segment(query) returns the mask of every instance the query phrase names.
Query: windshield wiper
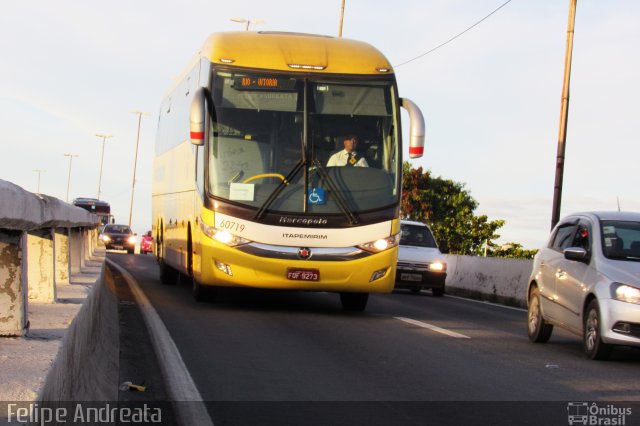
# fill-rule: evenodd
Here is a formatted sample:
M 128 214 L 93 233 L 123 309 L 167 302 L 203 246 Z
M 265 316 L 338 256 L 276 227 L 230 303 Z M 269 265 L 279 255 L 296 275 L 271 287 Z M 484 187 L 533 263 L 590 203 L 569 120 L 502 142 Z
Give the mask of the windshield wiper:
M 324 167 L 318 159 L 313 159 L 312 164 L 320 174 L 320 178 L 325 181 L 327 185 L 331 191 L 339 207 L 345 215 L 351 225 L 357 225 L 358 221 L 356 217 L 353 213 L 349 208 L 346 201 L 337 187 L 335 183 Z
M 267 210 L 270 206 L 277 198 L 282 191 L 286 186 L 295 176 L 304 165 L 305 163 L 304 159 L 300 159 L 296 164 L 292 170 L 288 173 L 284 180 L 282 180 L 269 196 L 265 202 L 262 205 L 254 217 L 255 220 L 260 220 L 264 215 Z

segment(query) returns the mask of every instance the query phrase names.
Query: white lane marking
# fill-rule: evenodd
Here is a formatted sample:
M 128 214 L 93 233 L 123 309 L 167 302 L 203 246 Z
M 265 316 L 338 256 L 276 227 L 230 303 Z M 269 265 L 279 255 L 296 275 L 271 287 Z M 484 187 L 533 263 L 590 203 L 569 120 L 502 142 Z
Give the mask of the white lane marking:
M 522 312 L 527 312 L 527 309 L 516 307 L 499 304 L 486 301 L 479 300 L 466 298 L 458 296 L 446 295 L 446 297 L 465 301 L 470 302 L 502 308 Z
M 456 338 L 463 338 L 468 339 L 471 337 L 452 331 L 430 324 L 408 318 L 402 317 L 394 317 L 394 318 L 404 322 L 424 328 L 430 329 L 430 330 Z
M 168 393 L 173 401 L 178 402 L 174 407 L 180 420 L 180 424 L 187 425 L 213 425 L 202 398 L 180 354 L 165 325 L 136 281 L 130 273 L 114 262 L 107 258 L 107 262 L 121 273 L 127 282 L 142 313 L 150 333 L 151 339 L 165 379 Z M 183 403 L 187 400 L 191 403 Z

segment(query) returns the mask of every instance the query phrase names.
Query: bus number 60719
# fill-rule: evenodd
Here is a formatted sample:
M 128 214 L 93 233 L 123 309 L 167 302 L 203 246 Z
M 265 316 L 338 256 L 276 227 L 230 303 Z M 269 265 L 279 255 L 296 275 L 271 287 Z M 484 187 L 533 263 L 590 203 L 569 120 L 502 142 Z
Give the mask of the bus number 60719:
M 228 220 L 224 220 L 220 222 L 220 227 L 221 227 L 225 229 L 238 232 L 242 232 L 244 230 L 245 226 L 246 225 L 236 222 L 235 222 Z

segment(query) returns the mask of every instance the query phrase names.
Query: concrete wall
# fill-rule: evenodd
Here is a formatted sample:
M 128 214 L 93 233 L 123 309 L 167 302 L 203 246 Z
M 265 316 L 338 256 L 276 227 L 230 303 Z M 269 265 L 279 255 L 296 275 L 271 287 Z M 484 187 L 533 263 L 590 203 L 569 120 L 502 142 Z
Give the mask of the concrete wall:
M 30 193 L 7 181 L 0 180 L 0 252 L 0 336 L 22 336 L 28 331 L 28 302 L 56 303 L 56 282 L 69 283 L 69 272 L 75 265 L 84 266 L 84 260 L 91 257 L 96 246 L 95 229 L 98 223 L 96 216 L 84 210 L 49 196 Z M 71 254 L 79 256 L 72 260 Z
M 53 241 L 51 230 L 37 230 L 27 234 L 27 268 L 28 276 L 27 280 L 28 284 L 28 296 L 30 301 L 37 301 L 45 303 L 54 303 L 56 300 L 56 291 L 54 283 Z
M 15 285 L 16 282 L 23 282 L 23 248 L 22 233 L 19 231 L 14 231 L 0 230 L 0 336 L 10 335 L 11 337 L 15 332 L 22 333 L 28 328 L 27 306 L 27 286 Z
M 119 339 L 118 304 L 111 277 L 105 279 L 105 268 L 103 267 L 99 280 L 95 283 L 89 296 L 85 301 L 64 337 L 57 356 L 48 373 L 38 398 L 39 401 L 118 401 Z
M 526 307 L 526 290 L 532 267 L 532 260 L 494 258 L 453 255 L 447 255 L 447 269 L 446 292 L 450 294 L 455 294 L 515 306 Z
M 54 230 L 54 275 L 55 283 L 61 285 L 70 283 L 70 273 L 69 232 L 69 228 L 60 228 Z

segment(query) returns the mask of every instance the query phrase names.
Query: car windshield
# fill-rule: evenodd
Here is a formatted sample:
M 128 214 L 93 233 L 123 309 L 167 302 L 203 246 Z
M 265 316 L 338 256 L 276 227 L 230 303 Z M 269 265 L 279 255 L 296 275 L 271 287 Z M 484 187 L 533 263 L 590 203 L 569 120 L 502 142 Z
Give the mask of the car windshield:
M 106 225 L 103 232 L 106 233 L 127 234 L 131 233 L 130 229 L 128 226 L 124 225 Z
M 611 221 L 601 220 L 602 238 L 602 247 L 604 255 L 609 259 L 635 261 L 640 261 L 640 222 L 632 221 Z
M 385 208 L 396 204 L 399 196 L 398 174 L 399 164 L 397 140 L 397 110 L 395 88 L 392 80 L 372 81 L 335 81 L 327 79 L 308 79 L 268 73 L 258 75 L 244 72 L 217 72 L 213 85 L 213 108 L 209 146 L 209 192 L 216 198 L 255 208 L 260 216 L 266 210 L 289 213 L 336 214 L 349 216 L 354 213 Z M 348 142 L 355 144 L 355 157 L 333 158 L 334 154 L 344 152 Z M 345 163 L 352 159 L 350 166 Z
M 433 236 L 429 229 L 425 226 L 401 224 L 401 234 L 400 245 L 423 247 L 437 248 L 437 245 Z

